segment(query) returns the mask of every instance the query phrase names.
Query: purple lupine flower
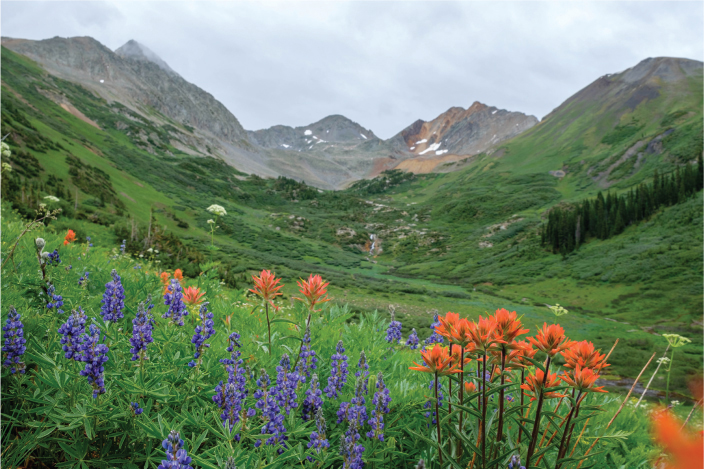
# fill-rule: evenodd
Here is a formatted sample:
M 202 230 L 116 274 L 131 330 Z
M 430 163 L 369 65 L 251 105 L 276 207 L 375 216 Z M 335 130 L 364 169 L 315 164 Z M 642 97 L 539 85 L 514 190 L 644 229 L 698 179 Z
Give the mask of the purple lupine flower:
M 139 302 L 138 309 L 135 319 L 132 320 L 133 326 L 133 332 L 129 342 L 132 346 L 129 352 L 133 354 L 131 360 L 133 361 L 150 359 L 147 355 L 147 346 L 154 341 L 152 336 L 153 326 L 155 322 L 154 318 L 149 312 L 154 306 L 151 302 L 151 296 L 148 296 L 146 303 L 150 305 L 145 308 L 145 302 Z
M 89 244 L 89 247 L 93 247 L 93 244 L 91 242 L 91 237 L 89 236 L 87 236 L 86 239 Z
M 338 418 L 337 423 L 347 420 L 350 424 L 355 420 L 357 429 L 361 428 L 368 419 L 365 399 L 363 396 L 363 377 L 358 377 L 355 384 L 355 397 L 353 397 L 350 403 L 342 402 L 337 413 Z
M 113 280 L 105 285 L 106 290 L 101 301 L 101 314 L 105 322 L 116 322 L 124 317 L 123 313 L 125 294 L 124 289 L 121 283 L 121 279 L 116 270 L 112 269 L 111 274 Z
M 358 377 L 363 376 L 364 380 L 363 389 L 365 394 L 368 394 L 368 385 L 369 367 L 366 356 L 366 355 L 363 349 L 360 354 L 360 358 L 357 366 L 359 370 L 355 372 L 355 377 L 360 378 Z
M 255 405 L 256 409 L 260 410 L 265 423 L 261 430 L 261 434 L 268 434 L 273 435 L 266 440 L 266 445 L 273 445 L 280 442 L 285 449 L 285 441 L 289 438 L 285 435 L 286 429 L 283 424 L 284 417 L 278 404 L 273 389 L 268 388 L 271 382 L 266 370 L 262 369 L 262 373 L 257 382 L 259 388 L 254 394 L 254 398 L 258 400 Z M 260 439 L 255 442 L 255 447 L 259 447 L 263 441 Z M 247 416 L 251 416 L 250 411 Z M 278 450 L 282 451 L 283 447 Z
M 55 249 L 52 253 L 48 253 L 47 258 L 46 265 L 54 266 L 58 266 L 62 261 L 61 262 L 60 256 L 58 250 Z
M 339 393 L 342 389 L 347 380 L 348 371 L 347 356 L 343 354 L 345 350 L 343 346 L 343 342 L 341 339 L 336 346 L 336 353 L 332 355 L 331 375 L 328 379 L 328 384 L 324 390 L 327 397 L 336 399 Z
M 131 402 L 130 406 L 133 416 L 136 416 L 142 414 L 144 409 L 139 406 L 139 403 L 135 402 Z
M 65 353 L 65 358 L 79 361 L 78 349 L 80 337 L 85 331 L 86 316 L 83 310 L 78 306 L 77 310 L 73 310 L 65 323 L 60 326 L 58 333 L 62 335 L 60 342 Z
M 278 367 L 277 365 L 277 380 L 276 385 L 272 391 L 276 395 L 277 402 L 282 411 L 285 411 L 286 415 L 290 414 L 290 410 L 298 407 L 296 390 L 300 375 L 296 372 L 290 372 L 290 359 L 287 354 L 283 354 Z
M 123 238 L 122 243 L 120 246 L 120 250 L 121 254 L 125 255 L 126 245 L 126 240 L 124 239 Z
M 196 350 L 194 356 L 198 361 L 192 361 L 188 363 L 189 368 L 199 366 L 202 362 L 202 356 L 206 348 L 210 348 L 210 344 L 206 344 L 205 341 L 215 334 L 213 317 L 213 313 L 207 313 L 207 306 L 210 302 L 203 302 L 200 307 L 199 314 L 201 319 L 201 323 L 195 327 L 195 333 L 192 338 L 191 342 L 195 345 Z
M 517 455 L 513 455 L 511 458 L 510 463 L 509 461 L 508 469 L 525 469 L 525 466 L 521 466 L 520 461 L 520 457 Z
M 424 408 L 429 410 L 425 414 L 425 418 L 432 418 L 432 425 L 437 423 L 435 411 L 433 402 L 434 396 L 431 396 L 429 400 L 424 404 Z M 438 382 L 438 407 L 443 407 L 443 399 L 442 386 L 442 382 Z M 435 390 L 435 380 L 431 379 L 428 389 Z M 427 424 L 428 428 L 431 424 Z
M 296 369 L 299 375 L 299 382 L 303 384 L 306 382 L 306 377 L 310 377 L 311 371 L 317 369 L 317 360 L 316 353 L 311 346 L 310 327 L 307 325 L 303 340 L 300 355 L 300 359 Z
M 310 441 L 307 446 L 309 449 L 312 448 L 319 454 L 323 450 L 329 448 L 329 443 L 326 437 L 327 429 L 326 422 L 323 413 L 322 407 L 318 407 L 315 412 L 315 419 L 317 431 L 312 432 L 310 436 Z M 317 381 L 317 375 L 313 374 L 313 380 Z M 312 457 L 308 457 L 309 461 L 312 461 Z
M 310 420 L 317 413 L 318 409 L 321 409 L 323 404 L 322 397 L 322 392 L 319 387 L 318 375 L 314 373 L 311 379 L 310 387 L 306 391 L 304 400 L 302 406 L 302 417 L 304 421 Z
M 78 281 L 78 286 L 81 287 L 85 286 L 87 287 L 89 279 L 89 272 L 87 271 L 85 271 L 83 275 L 83 276 L 80 277 Z
M 389 414 L 389 404 L 391 401 L 389 394 L 389 390 L 386 386 L 383 380 L 383 376 L 380 371 L 377 376 L 376 391 L 372 402 L 375 407 L 372 411 L 372 415 L 368 422 L 373 429 L 366 434 L 368 438 L 375 438 L 383 442 L 384 440 L 384 419 L 383 414 Z
M 177 279 L 172 279 L 170 283 L 170 288 L 164 296 L 165 302 L 163 303 L 169 307 L 168 311 L 162 315 L 162 318 L 169 318 L 171 324 L 175 324 L 179 326 L 184 326 L 183 317 L 189 314 L 187 309 L 183 301 L 182 287 Z
M 190 465 L 191 459 L 183 447 L 184 443 L 178 432 L 172 429 L 167 438 L 162 442 L 162 446 L 166 452 L 167 459 L 161 461 L 161 463 L 158 467 L 158 469 L 194 469 Z
M 224 426 L 229 423 L 230 431 L 241 418 L 242 404 L 247 395 L 246 382 L 246 371 L 243 366 L 243 361 L 240 357 L 241 353 L 237 348 L 241 347 L 239 341 L 240 337 L 238 333 L 234 332 L 228 338 L 229 345 L 227 351 L 231 352 L 231 359 L 221 359 L 220 362 L 226 365 L 228 373 L 228 379 L 226 385 L 221 381 L 215 389 L 216 394 L 213 396 L 213 400 L 222 410 L 221 417 Z M 238 433 L 235 437 L 236 442 L 240 440 L 240 436 Z
M 405 345 L 410 347 L 411 350 L 414 350 L 418 348 L 419 344 L 419 339 L 416 331 L 415 328 L 413 328 L 407 340 Z
M 237 469 L 236 463 L 234 457 L 230 456 L 229 456 L 227 460 L 225 462 L 224 466 L 222 466 L 222 469 Z
M 391 313 L 391 321 L 387 329 L 386 341 L 390 343 L 400 343 L 402 336 L 401 330 L 403 325 L 398 321 L 395 320 L 395 312 L 392 308 Z
M 63 297 L 55 293 L 55 287 L 51 283 L 47 282 L 47 291 L 48 301 L 46 306 L 48 310 L 49 309 L 56 308 L 58 313 L 62 314 L 65 312 L 59 308 L 63 306 Z
M 142 266 L 138 264 L 139 265 L 135 265 L 133 268 L 134 270 L 141 269 L 142 267 Z
M 421 457 L 418 462 L 416 466 L 414 466 L 414 469 L 426 469 L 426 465 L 424 460 Z
M 3 366 L 9 367 L 12 374 L 18 373 L 25 374 L 25 363 L 20 360 L 26 349 L 26 340 L 23 335 L 23 324 L 21 320 L 21 316 L 14 307 L 10 305 L 8 317 L 5 324 L 2 328 L 3 332 L 4 344 L 0 350 L 5 354 Z
M 86 376 L 89 382 L 93 387 L 93 398 L 97 398 L 98 395 L 106 392 L 104 385 L 104 369 L 103 364 L 109 360 L 107 354 L 109 350 L 105 344 L 99 344 L 101 333 L 99 327 L 92 323 L 89 327 L 89 332 L 81 335 L 78 350 L 80 354 L 77 360 L 86 363 L 85 369 L 80 371 L 80 376 Z
M 432 331 L 430 336 L 425 339 L 423 348 L 421 349 L 425 350 L 425 345 L 430 345 L 434 343 L 443 343 L 444 340 L 443 337 L 436 332 L 435 328 L 441 325 L 439 321 L 439 316 L 437 310 L 434 313 L 434 320 L 430 327 Z
M 340 453 L 344 459 L 343 468 L 356 469 L 361 469 L 364 465 L 362 458 L 362 454 L 365 448 L 357 443 L 360 438 L 359 430 L 362 423 L 357 417 L 358 414 L 354 406 L 350 406 L 348 414 L 348 419 L 349 425 L 344 437 L 340 439 Z M 361 378 L 358 378 L 356 388 L 358 396 L 361 396 Z

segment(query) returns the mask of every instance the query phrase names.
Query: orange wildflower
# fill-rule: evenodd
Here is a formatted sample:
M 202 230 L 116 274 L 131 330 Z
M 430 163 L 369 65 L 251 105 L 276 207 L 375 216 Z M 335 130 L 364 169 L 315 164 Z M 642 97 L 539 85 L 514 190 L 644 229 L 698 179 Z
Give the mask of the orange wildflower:
M 465 353 L 470 352 L 474 350 L 474 345 L 470 336 L 469 337 L 470 326 L 471 322 L 464 318 L 459 318 L 459 314 L 448 312 L 445 317 L 438 317 L 440 325 L 435 328 L 435 332 L 448 339 L 450 343 L 458 345 L 464 348 Z
M 609 366 L 611 366 L 605 362 L 605 355 L 599 353 L 599 351 L 595 349 L 593 343 L 585 341 L 580 341 L 582 342 L 573 343 L 570 347 L 561 353 L 566 362 L 564 367 L 571 368 L 575 368 L 579 366 L 583 368 L 593 368 L 599 370 Z
M 310 274 L 308 281 L 301 279 L 296 284 L 300 287 L 299 291 L 306 299 L 294 297 L 294 299 L 300 301 L 308 303 L 308 306 L 311 311 L 315 311 L 315 305 L 321 303 L 331 301 L 331 298 L 328 298 L 326 289 L 330 282 L 324 282 L 321 276 Z
M 595 371 L 589 368 L 583 368 L 579 365 L 572 371 L 572 375 L 563 372 L 563 375 L 559 377 L 564 383 L 579 391 L 588 392 L 597 392 L 606 393 L 608 392 L 601 387 L 593 387 L 599 376 Z
M 184 303 L 190 306 L 194 306 L 198 305 L 203 302 L 202 298 L 205 294 L 205 292 L 201 292 L 200 288 L 195 287 L 191 286 L 183 290 L 183 297 Z
M 496 335 L 505 342 L 500 347 L 505 350 L 518 348 L 514 343 L 517 336 L 525 334 L 529 332 L 528 328 L 523 330 L 521 321 L 517 317 L 517 313 L 514 311 L 509 313 L 505 308 L 497 309 L 494 317 L 496 322 Z
M 163 291 L 162 296 L 169 292 L 169 280 L 170 274 L 167 272 L 162 272 L 160 275 L 160 279 L 162 284 L 164 288 Z
M 456 344 L 451 344 L 450 346 L 451 348 L 452 366 L 460 366 L 460 358 L 462 354 L 462 347 Z M 471 362 L 471 358 L 465 356 L 464 361 L 465 365 Z M 468 350 L 465 349 L 465 355 Z
M 76 239 L 76 235 L 74 231 L 70 229 L 69 229 L 65 237 L 63 245 L 67 245 L 70 243 L 75 241 Z
M 702 454 L 704 454 L 704 436 L 700 433 L 695 434 L 683 430 L 681 422 L 668 411 L 662 411 L 651 414 L 654 427 L 654 439 L 665 451 L 669 456 L 668 461 L 661 461 L 665 463 L 664 469 L 700 469 L 704 468 Z
M 180 283 L 183 279 L 183 274 L 181 269 L 176 269 L 174 273 L 174 278 L 176 278 Z
M 465 393 L 471 393 L 476 392 L 476 386 L 473 382 L 469 382 L 465 381 L 464 383 L 464 387 Z
M 539 395 L 542 391 L 544 398 L 551 398 L 564 397 L 567 395 L 556 392 L 549 391 L 550 388 L 557 387 L 560 381 L 557 374 L 548 371 L 547 380 L 543 386 L 545 375 L 542 370 L 536 369 L 535 374 L 529 374 L 525 379 L 525 383 L 520 386 L 521 390 L 528 391 L 523 393 L 527 396 L 530 396 L 532 401 L 538 398 Z
M 447 348 L 443 347 L 438 344 L 434 344 L 433 348 L 429 350 L 421 351 L 421 355 L 426 366 L 419 365 L 414 361 L 415 367 L 409 367 L 410 370 L 420 371 L 430 373 L 437 373 L 441 375 L 448 375 L 461 372 L 459 370 L 452 367 L 452 357 L 449 353 Z
M 476 349 L 480 351 L 488 351 L 493 348 L 495 348 L 495 345 L 505 343 L 504 340 L 496 336 L 496 330 L 497 324 L 495 318 L 490 316 L 485 319 L 481 316 L 479 316 L 478 322 L 470 322 L 467 334 L 472 341 Z
M 528 340 L 536 347 L 550 356 L 553 357 L 558 353 L 570 347 L 573 343 L 564 334 L 564 329 L 560 326 L 556 324 L 548 326 L 545 322 L 543 328 L 539 331 L 535 338 L 529 337 Z
M 284 285 L 277 285 L 281 279 L 276 279 L 274 274 L 267 270 L 262 270 L 259 277 L 252 276 L 254 283 L 254 289 L 250 289 L 249 291 L 261 297 L 266 302 L 270 304 L 275 311 L 278 310 L 273 301 L 274 298 L 283 294 L 278 292 Z
M 441 324 L 435 327 L 435 332 L 445 338 L 450 339 L 453 331 L 456 327 L 460 320 L 459 314 L 451 312 L 449 312 L 443 317 L 438 316 L 438 322 Z

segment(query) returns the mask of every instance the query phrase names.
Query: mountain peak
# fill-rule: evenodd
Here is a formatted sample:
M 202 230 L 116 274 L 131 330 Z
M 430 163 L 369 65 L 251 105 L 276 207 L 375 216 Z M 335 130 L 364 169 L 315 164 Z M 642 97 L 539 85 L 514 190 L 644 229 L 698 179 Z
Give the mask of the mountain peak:
M 165 71 L 176 74 L 174 70 L 170 68 L 168 64 L 155 53 L 144 45 L 132 39 L 116 50 L 115 51 L 116 54 L 122 57 L 136 60 L 150 62 L 155 64 Z

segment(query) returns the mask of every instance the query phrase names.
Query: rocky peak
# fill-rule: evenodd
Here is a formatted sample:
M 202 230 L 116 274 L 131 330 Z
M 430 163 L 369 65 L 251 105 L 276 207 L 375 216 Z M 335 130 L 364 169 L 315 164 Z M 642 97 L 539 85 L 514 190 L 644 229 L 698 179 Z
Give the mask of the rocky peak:
M 115 50 L 115 54 L 125 58 L 141 61 L 152 62 L 168 73 L 176 74 L 176 72 L 171 69 L 168 64 L 155 53 L 144 45 L 136 41 L 131 39 L 121 47 Z

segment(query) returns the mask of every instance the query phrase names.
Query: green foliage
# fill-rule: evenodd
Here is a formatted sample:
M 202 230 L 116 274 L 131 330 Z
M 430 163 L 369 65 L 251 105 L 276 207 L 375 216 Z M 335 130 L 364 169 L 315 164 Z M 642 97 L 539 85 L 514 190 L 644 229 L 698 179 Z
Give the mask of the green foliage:
M 644 128 L 644 125 L 638 125 L 637 120 L 623 125 L 617 125 L 612 131 L 608 133 L 601 139 L 601 143 L 613 146 L 627 141 Z

